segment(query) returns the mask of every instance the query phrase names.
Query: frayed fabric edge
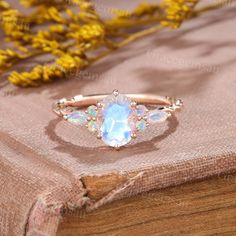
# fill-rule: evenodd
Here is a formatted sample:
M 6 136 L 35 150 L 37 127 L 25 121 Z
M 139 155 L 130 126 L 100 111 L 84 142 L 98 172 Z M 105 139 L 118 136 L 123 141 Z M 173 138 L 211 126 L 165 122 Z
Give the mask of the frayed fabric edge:
M 40 195 L 32 207 L 29 213 L 27 222 L 25 228 L 25 236 L 52 236 L 56 235 L 58 226 L 62 217 L 62 213 L 68 210 L 73 211 L 76 209 L 82 208 L 90 199 L 86 196 L 87 190 L 85 189 L 81 180 L 77 180 L 77 181 L 69 186 L 62 186 L 55 188 Z
M 195 180 L 203 179 L 215 175 L 225 173 L 229 173 L 236 170 L 235 154 L 224 158 L 223 159 L 227 160 L 227 165 L 223 169 L 221 163 L 223 158 L 212 157 L 210 162 L 208 161 L 198 168 L 192 162 L 184 172 L 183 169 L 173 170 L 173 166 L 163 166 L 159 168 L 153 168 L 135 173 L 132 177 L 128 177 L 125 182 L 117 186 L 100 199 L 96 201 L 89 198 L 87 192 L 87 186 L 85 185 L 82 177 L 69 187 L 68 186 L 55 189 L 48 193 L 39 196 L 36 202 L 30 212 L 26 228 L 26 236 L 55 236 L 57 232 L 58 226 L 62 217 L 63 210 L 70 210 L 72 211 L 80 209 L 83 207 L 88 211 L 94 210 L 110 202 L 143 192 L 146 192 L 153 189 L 159 189 L 170 186 L 174 186 L 191 181 L 192 179 L 188 176 L 193 174 Z M 198 175 L 199 168 L 204 168 L 205 171 L 204 175 Z M 141 185 L 143 188 L 137 190 Z M 175 178 L 175 182 L 173 184 L 173 178 Z M 178 167 L 182 164 L 178 163 Z

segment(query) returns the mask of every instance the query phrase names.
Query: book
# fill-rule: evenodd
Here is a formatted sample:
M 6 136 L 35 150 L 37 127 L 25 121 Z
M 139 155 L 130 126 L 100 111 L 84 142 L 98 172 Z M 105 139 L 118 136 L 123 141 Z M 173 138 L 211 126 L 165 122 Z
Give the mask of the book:
M 159 32 L 136 42 L 102 60 L 87 70 L 85 76 L 83 71 L 71 78 L 35 88 L 22 89 L 9 84 L 2 78 L 0 85 L 0 196 L 0 236 L 38 235 L 56 235 L 60 223 L 64 212 L 80 210 L 94 211 L 109 203 L 149 191 L 156 190 L 218 175 L 234 172 L 236 168 L 236 107 L 235 102 L 236 82 L 235 75 L 236 71 L 235 48 L 236 33 L 234 29 L 236 21 L 235 7 L 230 5 L 219 11 L 212 12 L 192 21 L 187 21 L 180 30 Z M 186 107 L 171 120 L 166 123 L 149 127 L 148 131 L 141 133 L 133 143 L 117 151 L 105 146 L 83 127 L 76 127 L 55 116 L 51 110 L 51 104 L 63 97 L 71 97 L 77 94 L 109 93 L 116 88 L 122 93 L 151 93 L 182 98 Z M 29 66 L 32 60 L 19 66 Z

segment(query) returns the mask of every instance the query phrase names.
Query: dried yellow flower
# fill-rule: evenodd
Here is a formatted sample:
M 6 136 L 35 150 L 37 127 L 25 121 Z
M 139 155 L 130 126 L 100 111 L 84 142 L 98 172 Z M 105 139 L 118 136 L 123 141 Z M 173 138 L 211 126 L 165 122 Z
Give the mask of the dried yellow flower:
M 56 24 L 58 25 L 51 25 L 49 28 L 50 31 L 56 33 L 60 33 L 61 34 L 65 32 L 65 27 L 62 25 Z
M 134 10 L 129 12 L 121 9 L 112 9 L 111 12 L 116 14 L 110 19 L 105 19 L 101 18 L 89 0 L 19 0 L 23 6 L 33 9 L 31 13 L 26 15 L 13 7 L 6 0 L 0 0 L 0 24 L 5 34 L 5 39 L 12 42 L 13 47 L 3 50 L 0 49 L 0 74 L 4 73 L 7 69 L 13 69 L 15 64 L 31 57 L 37 57 L 38 55 L 49 54 L 53 59 L 48 64 L 36 65 L 29 71 L 13 71 L 8 78 L 10 82 L 16 85 L 25 87 L 30 86 L 37 86 L 42 83 L 51 81 L 57 78 L 64 77 L 73 70 L 82 69 L 118 48 L 119 48 L 134 40 L 166 27 L 177 28 L 189 17 L 196 17 L 202 12 L 223 7 L 225 4 L 216 4 L 197 11 L 195 7 L 199 0 L 163 0 L 159 3 L 155 4 L 143 3 L 137 6 Z M 92 50 L 95 53 L 87 53 Z
M 8 49 L 4 50 L 0 50 L 0 71 L 1 71 L 5 68 L 7 68 L 11 66 L 14 60 L 18 59 L 22 59 L 26 57 L 28 55 L 21 55 L 21 54 L 16 52 L 11 49 Z
M 65 55 L 61 57 L 56 60 L 56 64 L 58 65 L 62 68 L 64 68 L 64 71 L 71 70 L 75 68 L 79 68 L 81 65 L 81 59 L 79 57 L 75 56 L 73 57 L 69 55 L 65 54 Z
M 27 72 L 19 73 L 15 71 L 13 71 L 9 77 L 9 81 L 14 84 L 16 85 L 20 85 L 19 84 L 23 87 L 33 86 L 37 86 L 41 84 L 43 82 L 48 82 L 52 80 L 52 79 L 59 78 L 63 76 L 63 71 L 59 68 L 56 66 L 43 65 L 39 65 L 35 67 L 34 67 L 32 71 L 31 72 Z
M 50 53 L 58 52 L 58 48 L 59 50 L 61 47 L 59 42 L 54 39 L 52 34 L 48 31 L 39 31 L 37 35 L 36 36 L 32 38 L 32 47 L 43 50 L 45 52 L 52 52 Z
M 71 32 L 67 35 L 70 37 L 76 38 L 77 40 L 82 41 L 89 42 L 87 41 L 94 40 L 99 40 L 103 39 L 105 35 L 105 31 L 101 24 L 95 23 L 91 23 L 89 24 L 84 25 L 76 32 Z
M 47 9 L 47 13 L 44 17 L 48 20 L 52 20 L 58 23 L 65 23 L 65 19 L 62 16 L 59 11 L 56 7 L 51 7 Z
M 194 8 L 199 1 L 200 0 L 165 0 L 162 5 L 162 6 L 164 9 L 166 15 L 166 19 L 161 21 L 161 24 L 165 26 L 168 26 L 175 29 L 176 28 L 180 27 L 181 23 L 188 18 L 194 9 Z
M 1 0 L 0 1 L 0 10 L 5 10 L 10 9 L 10 4 L 5 1 Z

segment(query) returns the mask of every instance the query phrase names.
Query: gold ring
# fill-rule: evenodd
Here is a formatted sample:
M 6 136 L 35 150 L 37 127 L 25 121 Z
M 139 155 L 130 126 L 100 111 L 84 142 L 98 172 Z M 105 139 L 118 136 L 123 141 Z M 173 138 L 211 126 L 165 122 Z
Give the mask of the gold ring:
M 85 125 L 88 129 L 90 131 L 96 134 L 97 138 L 102 139 L 105 144 L 117 148 L 125 145 L 131 141 L 132 139 L 137 137 L 138 132 L 144 131 L 150 124 L 161 123 L 171 117 L 173 112 L 180 109 L 184 103 L 179 99 L 147 94 L 121 94 L 115 89 L 112 94 L 86 95 L 78 95 L 69 100 L 64 98 L 53 104 L 53 111 L 59 116 L 71 123 L 78 126 Z

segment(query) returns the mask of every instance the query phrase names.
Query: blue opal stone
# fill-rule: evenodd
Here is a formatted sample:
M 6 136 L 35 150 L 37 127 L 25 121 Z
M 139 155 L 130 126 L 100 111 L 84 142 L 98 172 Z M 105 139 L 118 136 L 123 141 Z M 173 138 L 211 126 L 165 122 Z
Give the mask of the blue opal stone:
M 97 115 L 97 107 L 93 105 L 91 106 L 89 106 L 87 110 L 88 115 L 92 117 L 96 117 Z
M 144 120 L 139 120 L 141 121 L 137 121 L 136 126 L 137 130 L 142 131 L 144 131 L 146 128 L 146 121 Z
M 101 133 L 103 141 L 108 145 L 114 147 L 119 147 L 124 145 L 128 143 L 131 139 L 131 128 L 129 122 L 129 118 L 131 111 L 130 103 L 126 101 L 123 97 L 121 99 L 121 96 L 119 100 L 119 98 L 113 101 L 111 99 L 108 104 L 105 108 L 103 112 L 103 123 L 101 127 Z
M 90 132 L 94 132 L 97 131 L 98 127 L 98 125 L 96 121 L 92 121 L 92 120 L 88 122 L 88 129 Z

